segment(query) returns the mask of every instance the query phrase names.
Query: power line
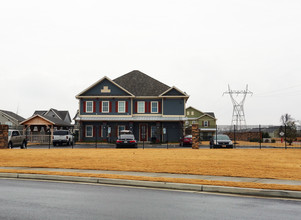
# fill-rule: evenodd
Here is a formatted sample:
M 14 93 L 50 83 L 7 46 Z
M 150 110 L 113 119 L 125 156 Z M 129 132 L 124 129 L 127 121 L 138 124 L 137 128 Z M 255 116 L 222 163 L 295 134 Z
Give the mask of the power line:
M 301 90 L 293 91 L 289 91 L 295 88 L 301 88 L 301 84 L 296 84 L 298 85 L 294 85 L 289 87 L 280 88 L 276 90 L 273 90 L 261 93 L 257 93 L 256 95 L 260 97 L 264 97 L 268 96 L 279 95 L 286 93 L 293 93 L 300 92 Z

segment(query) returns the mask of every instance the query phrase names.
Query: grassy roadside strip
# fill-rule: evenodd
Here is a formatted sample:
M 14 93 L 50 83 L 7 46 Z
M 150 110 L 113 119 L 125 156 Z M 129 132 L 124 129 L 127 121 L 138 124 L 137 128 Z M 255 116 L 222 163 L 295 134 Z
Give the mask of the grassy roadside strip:
M 36 174 L 53 175 L 68 176 L 91 177 L 101 178 L 120 179 L 134 180 L 149 181 L 163 182 L 178 183 L 192 184 L 207 185 L 224 186 L 235 187 L 250 188 L 261 189 L 284 190 L 301 191 L 301 186 L 284 185 L 276 184 L 267 184 L 247 182 L 242 182 L 220 181 L 203 180 L 176 178 L 170 178 L 154 177 L 134 176 L 126 175 L 104 174 L 90 174 L 86 173 L 64 172 L 41 171 L 27 170 L 12 170 L 0 169 L 0 173 L 13 173 Z

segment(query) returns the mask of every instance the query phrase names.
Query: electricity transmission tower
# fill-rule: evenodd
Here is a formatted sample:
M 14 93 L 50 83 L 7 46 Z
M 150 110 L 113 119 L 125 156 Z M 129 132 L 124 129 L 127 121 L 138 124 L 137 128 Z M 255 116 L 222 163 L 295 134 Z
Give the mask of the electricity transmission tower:
M 241 129 L 246 126 L 246 123 L 244 109 L 244 104 L 247 94 L 253 94 L 252 92 L 248 90 L 248 85 L 246 85 L 246 89 L 244 90 L 231 90 L 229 84 L 228 87 L 228 91 L 224 92 L 223 95 L 225 94 L 229 94 L 233 105 L 233 109 L 232 120 L 231 125 L 236 125 L 237 129 Z M 242 100 L 240 101 L 235 100 L 234 95 L 238 96 L 241 95 L 243 96 Z

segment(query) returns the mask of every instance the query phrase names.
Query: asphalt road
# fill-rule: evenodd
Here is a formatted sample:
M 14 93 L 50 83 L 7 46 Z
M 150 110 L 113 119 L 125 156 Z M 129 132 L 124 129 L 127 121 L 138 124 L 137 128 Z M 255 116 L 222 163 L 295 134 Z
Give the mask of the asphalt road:
M 54 182 L 21 180 L 5 179 L 0 179 L 0 220 L 12 219 L 16 220 L 55 219 L 81 219 L 120 219 L 124 220 L 131 219 L 162 219 L 166 220 L 173 219 L 277 219 L 300 219 L 301 213 L 301 201 L 292 200 L 272 199 L 245 197 L 187 192 L 151 189 L 85 184 Z

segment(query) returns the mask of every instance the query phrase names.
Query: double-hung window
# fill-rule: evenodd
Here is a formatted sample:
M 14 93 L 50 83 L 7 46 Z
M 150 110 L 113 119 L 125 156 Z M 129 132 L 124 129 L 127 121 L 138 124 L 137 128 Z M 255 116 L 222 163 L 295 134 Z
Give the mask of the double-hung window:
M 208 121 L 204 121 L 204 127 L 208 127 L 209 126 L 209 122 Z
M 156 101 L 152 101 L 151 104 L 151 113 L 158 113 L 158 102 Z
M 86 128 L 86 137 L 93 137 L 93 126 L 91 125 L 87 125 Z
M 143 101 L 138 101 L 137 104 L 137 113 L 145 113 L 145 102 Z
M 156 137 L 157 130 L 156 126 L 151 126 L 151 137 Z
M 92 113 L 93 111 L 93 101 L 86 101 L 86 112 L 88 113 Z
M 118 113 L 125 113 L 125 110 L 126 106 L 124 105 L 126 105 L 125 102 L 126 101 L 118 101 Z
M 102 112 L 105 113 L 109 113 L 109 101 L 102 101 Z

